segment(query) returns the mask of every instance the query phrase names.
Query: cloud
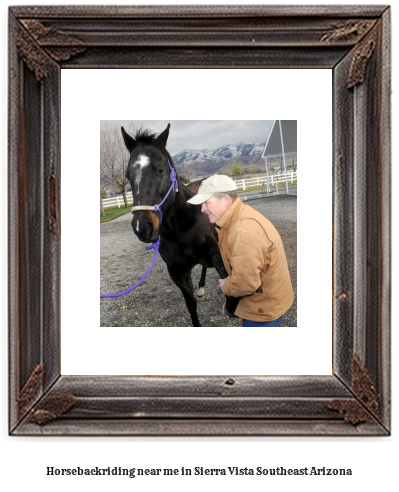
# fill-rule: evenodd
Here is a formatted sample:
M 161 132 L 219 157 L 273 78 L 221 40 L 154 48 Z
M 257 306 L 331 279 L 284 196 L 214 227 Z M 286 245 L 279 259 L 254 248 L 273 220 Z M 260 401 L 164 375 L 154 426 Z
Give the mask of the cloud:
M 226 144 L 233 144 L 245 141 L 246 142 L 264 143 L 270 130 L 273 120 L 172 120 L 168 121 L 164 120 L 132 120 L 136 125 L 143 125 L 151 129 L 156 133 L 161 133 L 166 127 L 169 122 L 171 126 L 167 147 L 172 156 L 186 149 L 205 149 L 214 150 Z M 132 122 L 124 120 L 109 120 L 106 122 L 102 120 L 101 125 L 106 125 L 110 128 L 117 126 L 123 126 L 126 128 Z

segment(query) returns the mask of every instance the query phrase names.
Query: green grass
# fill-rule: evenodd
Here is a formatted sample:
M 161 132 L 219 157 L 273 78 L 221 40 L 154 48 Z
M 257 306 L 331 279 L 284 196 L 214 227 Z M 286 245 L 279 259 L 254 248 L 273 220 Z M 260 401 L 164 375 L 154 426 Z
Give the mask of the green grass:
M 120 208 L 117 207 L 112 209 L 105 209 L 105 216 L 102 216 L 100 210 L 100 223 L 107 222 L 115 219 L 129 212 L 130 212 L 130 207 L 126 208 L 124 206 Z M 241 187 L 237 189 L 238 193 L 243 193 L 247 191 L 253 191 L 262 190 L 262 185 L 258 185 L 260 186 L 248 187 L 244 191 Z M 279 189 L 286 187 L 286 183 L 282 181 L 279 185 Z M 294 180 L 292 184 L 290 179 L 287 185 L 296 185 L 298 180 Z M 275 189 L 275 183 L 274 185 L 270 185 L 271 189 Z M 266 192 L 266 183 L 263 188 Z
M 243 193 L 247 191 L 253 191 L 262 190 L 262 185 L 258 185 L 256 186 L 246 187 L 246 190 L 243 190 L 243 188 L 238 188 L 237 191 L 239 193 Z M 284 182 L 280 182 L 278 183 L 279 189 L 287 187 L 286 186 L 285 180 Z M 298 181 L 294 179 L 292 184 L 290 178 L 288 181 L 288 185 L 296 185 Z M 270 183 L 270 186 L 271 190 L 275 189 L 277 185 L 271 185 Z M 265 192 L 267 188 L 267 187 L 265 182 L 263 189 Z
M 117 207 L 112 209 L 105 209 L 105 216 L 102 216 L 101 211 L 100 209 L 100 223 L 107 222 L 115 219 L 129 212 L 130 212 L 130 207 L 126 208 L 124 206 L 120 208 Z

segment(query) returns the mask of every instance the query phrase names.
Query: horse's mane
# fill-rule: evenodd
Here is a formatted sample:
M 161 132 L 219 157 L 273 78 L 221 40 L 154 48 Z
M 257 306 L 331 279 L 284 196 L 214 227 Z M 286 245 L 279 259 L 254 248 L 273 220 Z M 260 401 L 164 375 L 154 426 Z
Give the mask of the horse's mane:
M 161 145 L 157 139 L 158 134 L 153 132 L 148 128 L 147 128 L 140 126 L 137 130 L 133 138 L 139 143 L 150 144 L 156 146 L 161 149 L 163 149 L 162 144 Z

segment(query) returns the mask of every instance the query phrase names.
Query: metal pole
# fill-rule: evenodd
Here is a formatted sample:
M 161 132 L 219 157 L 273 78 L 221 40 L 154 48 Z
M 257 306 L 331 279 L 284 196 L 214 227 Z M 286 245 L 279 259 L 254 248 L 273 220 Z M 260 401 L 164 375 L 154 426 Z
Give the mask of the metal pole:
M 288 182 L 286 169 L 286 165 L 284 148 L 283 137 L 281 124 L 281 120 L 279 120 L 280 135 L 281 139 L 281 143 L 283 155 L 284 169 L 286 182 L 286 186 L 287 194 L 289 194 L 288 186 Z
M 101 191 L 100 194 L 100 207 L 101 213 L 104 217 L 105 213 L 104 209 L 103 200 L 101 195 Z
M 270 193 L 269 176 L 268 172 L 267 157 L 264 157 L 265 161 L 266 168 L 267 182 L 267 193 Z

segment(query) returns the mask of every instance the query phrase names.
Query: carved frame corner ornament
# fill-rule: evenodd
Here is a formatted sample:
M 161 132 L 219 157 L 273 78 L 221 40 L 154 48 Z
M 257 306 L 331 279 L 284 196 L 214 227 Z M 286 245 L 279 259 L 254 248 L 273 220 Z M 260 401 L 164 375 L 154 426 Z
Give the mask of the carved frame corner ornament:
M 377 43 L 377 36 L 378 22 L 375 20 L 363 20 L 354 20 L 348 21 L 341 25 L 335 27 L 321 36 L 320 40 L 325 43 L 339 43 L 356 42 L 346 85 L 349 89 L 364 82 L 365 74 L 368 60 L 371 58 Z
M 20 418 L 26 414 L 36 400 L 38 396 L 40 387 L 42 382 L 42 378 L 44 370 L 44 362 L 36 366 L 26 382 L 23 388 L 22 388 L 18 397 L 18 414 Z
M 377 44 L 377 28 L 375 28 L 362 40 L 356 48 L 353 56 L 349 74 L 347 82 L 347 88 L 351 88 L 364 82 L 368 62 L 373 54 Z
M 362 365 L 359 356 L 355 353 L 353 358 L 352 371 L 352 389 L 357 400 L 352 400 L 332 401 L 327 407 L 338 412 L 343 416 L 345 421 L 355 425 L 371 421 L 376 417 L 380 417 L 380 409 L 379 396 L 372 379 L 367 371 Z
M 20 21 L 17 37 L 17 45 L 20 57 L 27 65 L 30 70 L 34 72 L 36 79 L 39 81 L 48 76 L 50 66 L 52 61 L 59 62 L 66 61 L 75 56 L 85 51 L 85 46 L 80 40 L 51 28 L 47 28 L 38 19 L 25 19 Z
M 349 42 L 353 41 L 357 42 L 368 32 L 375 26 L 377 20 L 359 19 L 361 20 L 352 19 L 354 20 L 347 21 L 338 26 L 334 26 L 331 30 L 325 33 L 320 37 L 321 41 L 333 43 L 338 41 L 339 42 Z
M 390 63 L 390 8 L 385 6 L 238 6 L 40 6 L 10 7 L 9 12 L 9 345 L 10 374 L 9 399 L 10 435 L 320 435 L 368 436 L 389 435 L 391 422 L 390 395 L 391 190 Z M 242 376 L 238 375 L 174 377 L 113 376 L 65 376 L 60 373 L 60 272 L 61 244 L 60 185 L 61 181 L 60 132 L 61 69 L 109 68 L 167 68 L 213 69 L 329 68 L 333 76 L 333 276 L 332 321 L 333 349 L 332 372 L 330 376 Z M 331 330 L 331 315 L 326 313 L 324 328 Z

